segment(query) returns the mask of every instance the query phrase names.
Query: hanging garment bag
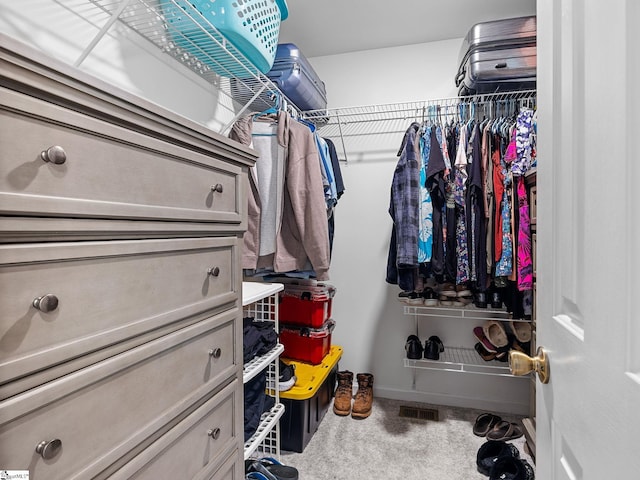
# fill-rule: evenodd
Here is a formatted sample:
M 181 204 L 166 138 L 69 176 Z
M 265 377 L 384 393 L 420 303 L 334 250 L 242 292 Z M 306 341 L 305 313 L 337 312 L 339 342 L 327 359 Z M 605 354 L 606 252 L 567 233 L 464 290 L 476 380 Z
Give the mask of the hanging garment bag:
M 318 76 L 309 62 L 296 45 L 289 43 L 278 44 L 274 62 L 270 71 L 266 74 L 295 105 L 300 111 L 319 110 L 326 110 L 327 102 L 325 84 Z
M 459 56 L 459 69 L 455 79 L 455 83 L 461 96 L 483 93 L 492 93 L 506 91 L 513 91 L 536 88 L 537 55 L 536 50 L 536 16 L 529 16 L 479 23 L 472 27 L 463 41 Z

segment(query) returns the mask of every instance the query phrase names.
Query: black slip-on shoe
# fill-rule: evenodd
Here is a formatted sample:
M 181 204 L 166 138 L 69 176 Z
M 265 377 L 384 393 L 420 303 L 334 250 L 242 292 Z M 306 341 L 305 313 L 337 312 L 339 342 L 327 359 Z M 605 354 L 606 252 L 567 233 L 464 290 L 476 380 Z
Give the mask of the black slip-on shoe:
M 440 353 L 444 352 L 444 346 L 441 340 L 436 336 L 431 336 L 425 343 L 424 354 L 424 358 L 432 360 L 439 360 Z
M 408 359 L 422 359 L 423 349 L 420 338 L 415 335 L 410 335 L 407 339 L 405 346 L 406 355 Z

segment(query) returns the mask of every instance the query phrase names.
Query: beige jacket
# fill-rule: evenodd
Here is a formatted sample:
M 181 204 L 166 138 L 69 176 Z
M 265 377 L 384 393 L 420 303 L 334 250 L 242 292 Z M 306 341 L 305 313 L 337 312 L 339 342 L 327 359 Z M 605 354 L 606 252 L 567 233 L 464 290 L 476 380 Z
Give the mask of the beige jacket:
M 275 254 L 259 257 L 261 203 L 254 168 L 250 169 L 249 181 L 250 187 L 248 202 L 248 229 L 244 236 L 243 269 L 271 268 L 278 273 L 309 270 L 309 261 L 319 280 L 328 280 L 328 273 L 330 262 L 328 227 L 320 161 L 314 137 L 308 127 L 297 122 L 284 112 L 279 112 L 277 117 L 278 127 L 276 140 L 285 150 L 285 178 L 283 206 L 281 222 L 277 229 Z M 229 137 L 245 145 L 250 145 L 253 121 L 253 116 L 246 116 L 237 121 L 232 128 Z

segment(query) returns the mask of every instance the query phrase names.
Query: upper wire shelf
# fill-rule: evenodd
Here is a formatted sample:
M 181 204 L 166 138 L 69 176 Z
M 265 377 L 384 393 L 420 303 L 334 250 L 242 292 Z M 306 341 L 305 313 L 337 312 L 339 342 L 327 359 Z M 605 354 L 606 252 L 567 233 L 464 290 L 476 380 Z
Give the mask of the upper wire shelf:
M 303 112 L 304 117 L 312 121 L 316 118 L 324 117 L 329 119 L 321 130 L 322 136 L 347 138 L 348 137 L 397 133 L 404 133 L 408 126 L 408 122 L 414 121 L 421 122 L 436 116 L 444 121 L 459 117 L 462 105 L 464 111 L 469 115 L 474 110 L 481 115 L 492 109 L 492 113 L 515 106 L 521 107 L 528 106 L 533 109 L 536 104 L 536 90 L 517 91 L 503 92 L 417 101 L 335 108 L 326 110 Z
M 293 103 L 288 100 L 271 80 L 263 74 L 194 7 L 188 2 L 178 2 L 174 0 L 89 0 L 93 5 L 108 14 L 110 18 L 84 54 L 86 56 L 90 50 L 115 22 L 119 21 L 152 43 L 163 52 L 172 57 L 215 86 L 222 93 L 238 104 L 235 117 L 225 126 L 224 131 L 243 114 L 263 111 L 274 106 L 275 99 L 279 98 L 285 109 L 290 109 L 292 113 L 300 116 Z M 183 14 L 179 29 L 164 14 L 168 3 L 180 9 Z M 182 34 L 186 30 L 190 31 L 188 36 Z M 190 23 L 185 29 L 184 21 Z M 224 76 L 215 72 L 226 72 Z M 221 50 L 227 54 L 220 55 Z

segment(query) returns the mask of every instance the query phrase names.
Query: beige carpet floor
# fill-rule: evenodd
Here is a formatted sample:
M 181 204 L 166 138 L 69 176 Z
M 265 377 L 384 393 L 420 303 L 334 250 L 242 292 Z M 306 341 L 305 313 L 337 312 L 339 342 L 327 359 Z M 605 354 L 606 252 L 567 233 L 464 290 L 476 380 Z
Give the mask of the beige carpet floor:
M 489 478 L 476 471 L 476 453 L 486 439 L 473 435 L 472 428 L 479 411 L 376 398 L 371 416 L 364 420 L 336 416 L 330 407 L 316 432 L 302 453 L 283 451 L 281 457 L 282 463 L 296 467 L 300 473 L 299 480 L 406 480 L 479 480 Z M 438 421 L 413 419 L 399 416 L 400 405 L 438 409 Z M 533 466 L 533 462 L 524 449 L 524 437 L 512 441 L 519 449 L 521 456 Z M 518 421 L 518 417 L 500 414 L 505 420 Z

